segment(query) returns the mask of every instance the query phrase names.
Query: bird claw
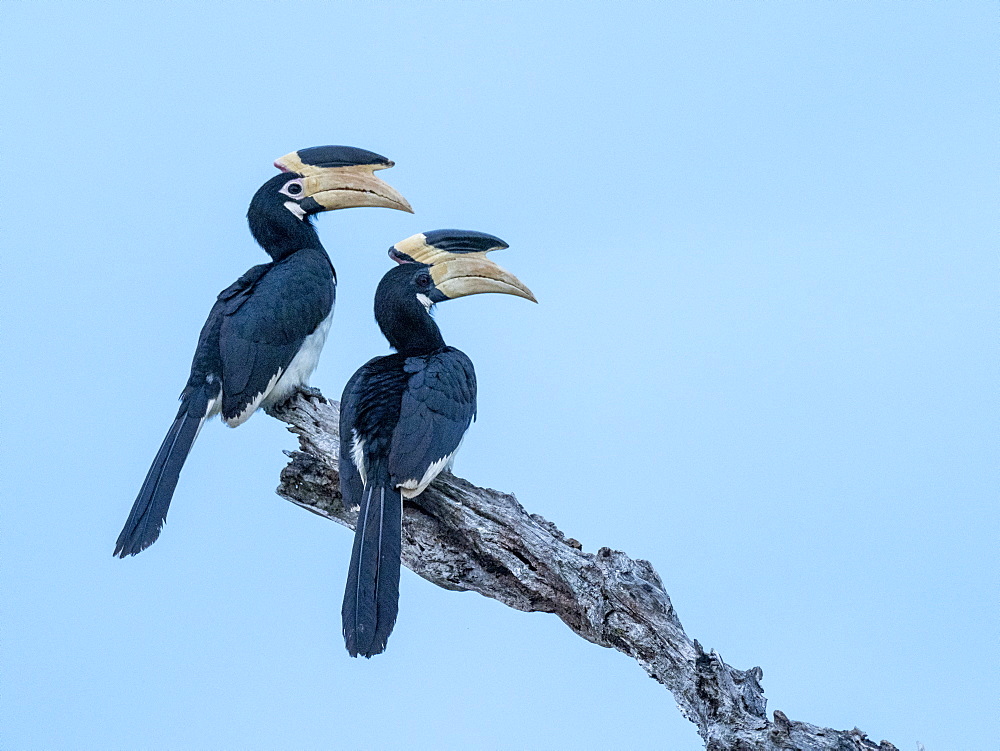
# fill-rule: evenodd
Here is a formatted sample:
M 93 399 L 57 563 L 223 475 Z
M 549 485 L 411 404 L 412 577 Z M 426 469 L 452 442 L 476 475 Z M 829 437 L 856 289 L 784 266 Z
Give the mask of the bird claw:
M 318 400 L 324 403 L 328 403 L 328 401 L 318 388 L 309 386 L 299 386 L 296 394 L 287 401 L 292 401 L 295 397 L 300 395 L 307 399 L 314 400 Z
M 299 386 L 296 392 L 280 403 L 264 408 L 267 413 L 273 416 L 291 409 L 295 406 L 295 402 L 300 396 L 308 400 L 317 400 L 323 403 L 329 402 L 318 388 L 307 386 Z

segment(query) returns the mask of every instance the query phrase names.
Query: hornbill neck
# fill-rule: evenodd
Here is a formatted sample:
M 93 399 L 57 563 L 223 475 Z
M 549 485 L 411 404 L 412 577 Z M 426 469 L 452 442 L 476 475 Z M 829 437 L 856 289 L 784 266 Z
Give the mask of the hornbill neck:
M 254 238 L 274 260 L 278 261 L 303 248 L 323 249 L 316 231 L 311 223 L 311 215 L 300 220 L 282 205 L 271 205 L 261 206 L 255 201 L 251 205 L 247 215 L 250 230 Z
M 375 316 L 381 330 L 392 347 L 402 355 L 409 356 L 429 354 L 446 346 L 440 330 L 426 308 L 415 296 L 384 294 L 380 286 L 375 302 Z

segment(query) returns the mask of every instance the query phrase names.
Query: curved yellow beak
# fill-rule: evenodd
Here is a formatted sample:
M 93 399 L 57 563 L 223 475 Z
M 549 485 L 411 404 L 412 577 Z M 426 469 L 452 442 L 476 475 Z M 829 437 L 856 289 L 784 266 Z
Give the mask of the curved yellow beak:
M 334 161 L 319 163 L 313 153 L 326 149 L 345 149 L 349 147 L 318 147 L 293 152 L 278 159 L 274 164 L 281 170 L 301 174 L 304 179 L 304 191 L 307 198 L 301 203 L 308 213 L 354 207 L 379 207 L 395 209 L 413 213 L 413 209 L 405 198 L 396 190 L 374 175 L 375 171 L 391 167 L 395 163 L 380 157 L 380 162 L 357 164 L 338 164 Z M 357 149 L 350 150 L 375 157 L 379 156 Z M 315 202 L 315 206 L 308 205 L 310 199 Z
M 533 294 L 521 281 L 486 257 L 484 252 L 452 254 L 447 258 L 440 258 L 431 264 L 430 274 L 438 291 L 450 299 L 481 293 L 498 293 L 514 295 L 538 303 Z

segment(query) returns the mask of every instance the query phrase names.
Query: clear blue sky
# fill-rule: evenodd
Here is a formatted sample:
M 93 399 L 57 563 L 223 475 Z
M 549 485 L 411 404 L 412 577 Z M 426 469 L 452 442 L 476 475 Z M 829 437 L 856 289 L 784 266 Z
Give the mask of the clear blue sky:
M 592 550 L 607 545 L 654 562 L 689 633 L 737 667 L 762 666 L 769 711 L 934 751 L 996 749 L 998 728 L 997 292 L 997 20 L 995 2 L 537 3 L 87 3 L 10 0 L 0 5 L 4 371 L 0 738 L 3 749 L 702 748 L 668 693 L 625 656 L 584 643 L 551 615 L 515 613 L 476 595 L 445 592 L 404 571 L 400 620 L 384 657 L 351 661 L 340 642 L 339 607 L 351 535 L 273 495 L 292 435 L 262 413 L 238 430 L 206 425 L 182 476 L 166 528 L 157 545 L 127 562 L 111 558 L 113 543 L 176 406 L 200 327 L 216 293 L 264 257 L 245 230 L 245 206 L 277 157 L 299 147 L 335 143 L 372 149 L 398 162 L 386 176 L 418 213 L 365 209 L 323 215 L 318 227 L 340 275 L 337 317 L 314 383 L 334 397 L 359 364 L 387 350 L 370 313 L 387 246 L 417 231 L 455 226 L 495 233 L 511 244 L 498 260 L 532 287 L 541 305 L 495 295 L 449 303 L 438 314 L 446 339 L 472 356 L 480 376 L 480 415 L 455 469 L 474 482 L 510 491 Z

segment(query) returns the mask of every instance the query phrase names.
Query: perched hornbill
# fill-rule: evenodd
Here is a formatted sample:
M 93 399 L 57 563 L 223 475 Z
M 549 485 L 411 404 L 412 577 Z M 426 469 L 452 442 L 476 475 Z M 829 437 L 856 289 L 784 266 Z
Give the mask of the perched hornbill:
M 484 233 L 455 230 L 441 230 L 414 235 L 390 248 L 389 254 L 400 264 L 383 277 L 375 295 L 375 318 L 396 354 L 373 358 L 351 377 L 341 398 L 339 479 L 346 508 L 360 507 L 342 611 L 344 637 L 349 654 L 370 657 L 383 651 L 397 617 L 402 525 L 402 501 L 420 495 L 439 473 L 450 468 L 457 450 L 476 413 L 476 378 L 471 360 L 459 350 L 446 345 L 430 312 L 435 303 L 476 293 L 499 292 L 536 300 L 520 281 L 486 258 L 486 252 L 508 247 L 502 240 Z
M 283 171 L 262 185 L 252 199 L 247 215 L 251 234 L 273 260 L 250 269 L 232 285 L 220 293 L 201 332 L 187 384 L 181 395 L 181 406 L 149 470 L 116 545 L 115 556 L 135 555 L 158 539 L 181 469 L 204 420 L 219 413 L 231 428 L 244 423 L 257 408 L 277 405 L 305 386 L 317 363 L 331 323 L 336 281 L 334 269 L 311 222 L 317 212 L 352 207 L 384 207 L 413 212 L 404 197 L 374 175 L 375 171 L 393 166 L 393 162 L 375 153 L 347 146 L 326 146 L 303 149 L 278 159 L 274 165 Z

